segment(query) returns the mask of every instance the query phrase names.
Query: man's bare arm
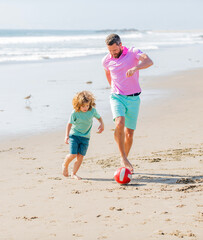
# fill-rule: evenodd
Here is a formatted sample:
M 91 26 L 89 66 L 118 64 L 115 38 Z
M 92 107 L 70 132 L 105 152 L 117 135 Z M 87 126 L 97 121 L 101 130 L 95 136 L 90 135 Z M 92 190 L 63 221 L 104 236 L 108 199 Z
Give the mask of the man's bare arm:
M 106 77 L 108 81 L 110 86 L 111 86 L 111 78 L 110 71 L 106 70 L 105 71 Z
M 139 62 L 140 61 L 142 62 L 140 63 L 136 66 L 130 69 L 126 72 L 126 76 L 129 77 L 133 75 L 137 70 L 145 69 L 153 65 L 153 61 L 148 57 L 149 56 L 145 54 L 141 54 L 139 58 Z

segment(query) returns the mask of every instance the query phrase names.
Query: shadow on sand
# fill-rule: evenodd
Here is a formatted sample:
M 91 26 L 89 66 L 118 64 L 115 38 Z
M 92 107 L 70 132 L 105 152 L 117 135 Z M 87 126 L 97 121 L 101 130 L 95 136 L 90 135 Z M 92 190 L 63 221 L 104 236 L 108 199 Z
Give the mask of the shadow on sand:
M 128 184 L 121 184 L 121 186 L 131 186 L 138 187 L 146 185 L 148 183 L 153 183 L 172 184 L 192 184 L 197 183 L 200 179 L 200 182 L 203 178 L 203 176 L 191 176 L 181 175 L 165 174 L 161 174 L 141 173 L 134 173 L 131 182 Z M 83 178 L 83 180 L 93 181 L 106 182 L 110 182 L 115 183 L 117 184 L 114 179 L 115 178 Z
M 114 179 L 115 178 L 83 178 L 83 180 L 93 181 L 106 182 L 110 182 L 114 184 L 118 184 Z M 138 187 L 146 185 L 147 184 L 142 184 L 136 183 L 132 180 L 134 180 L 133 178 L 129 184 L 119 184 L 121 186 L 131 186 Z
M 137 173 L 133 174 L 134 178 L 133 176 L 132 182 L 141 183 L 154 183 L 173 184 L 193 184 L 197 182 L 197 180 L 202 180 L 203 178 L 203 176 L 194 176 L 182 175 L 164 174 L 160 174 L 142 173 Z

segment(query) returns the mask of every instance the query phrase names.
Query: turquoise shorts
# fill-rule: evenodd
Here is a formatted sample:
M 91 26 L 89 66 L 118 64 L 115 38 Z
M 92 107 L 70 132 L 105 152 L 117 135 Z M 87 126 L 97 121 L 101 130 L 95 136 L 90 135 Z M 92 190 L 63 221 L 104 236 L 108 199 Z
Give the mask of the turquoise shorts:
M 140 99 L 139 95 L 137 96 L 128 96 L 112 93 L 110 97 L 110 103 L 114 121 L 116 120 L 114 119 L 121 116 L 125 117 L 125 127 L 131 129 L 135 130 L 136 128 L 137 121 L 138 117 L 140 103 Z
M 88 138 L 74 135 L 70 135 L 69 138 L 69 144 L 70 150 L 70 154 L 78 154 L 78 153 L 84 156 L 85 156 L 88 148 L 89 142 L 89 138 Z

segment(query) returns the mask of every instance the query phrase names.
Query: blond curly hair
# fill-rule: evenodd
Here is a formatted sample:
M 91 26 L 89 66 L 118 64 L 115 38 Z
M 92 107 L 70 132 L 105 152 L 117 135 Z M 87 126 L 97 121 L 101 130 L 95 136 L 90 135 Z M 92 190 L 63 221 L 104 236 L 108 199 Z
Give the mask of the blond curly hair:
M 89 103 L 90 106 L 89 107 L 88 111 L 92 110 L 93 109 L 91 108 L 96 106 L 95 102 L 95 98 L 93 94 L 91 92 L 87 91 L 81 91 L 83 92 L 78 92 L 74 97 L 72 102 L 74 110 L 77 112 L 79 112 L 81 107 L 82 106 L 87 103 Z

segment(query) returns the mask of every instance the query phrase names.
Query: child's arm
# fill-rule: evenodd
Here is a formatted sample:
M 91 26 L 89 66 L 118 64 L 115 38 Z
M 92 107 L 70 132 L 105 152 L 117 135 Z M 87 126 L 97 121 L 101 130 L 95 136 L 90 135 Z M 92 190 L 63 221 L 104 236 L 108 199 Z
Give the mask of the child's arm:
M 101 118 L 97 119 L 100 123 L 100 126 L 98 128 L 98 132 L 96 133 L 102 133 L 104 130 L 104 124 L 102 118 L 100 117 Z
M 65 142 L 67 144 L 69 144 L 69 135 L 72 125 L 71 123 L 68 123 L 66 129 Z

